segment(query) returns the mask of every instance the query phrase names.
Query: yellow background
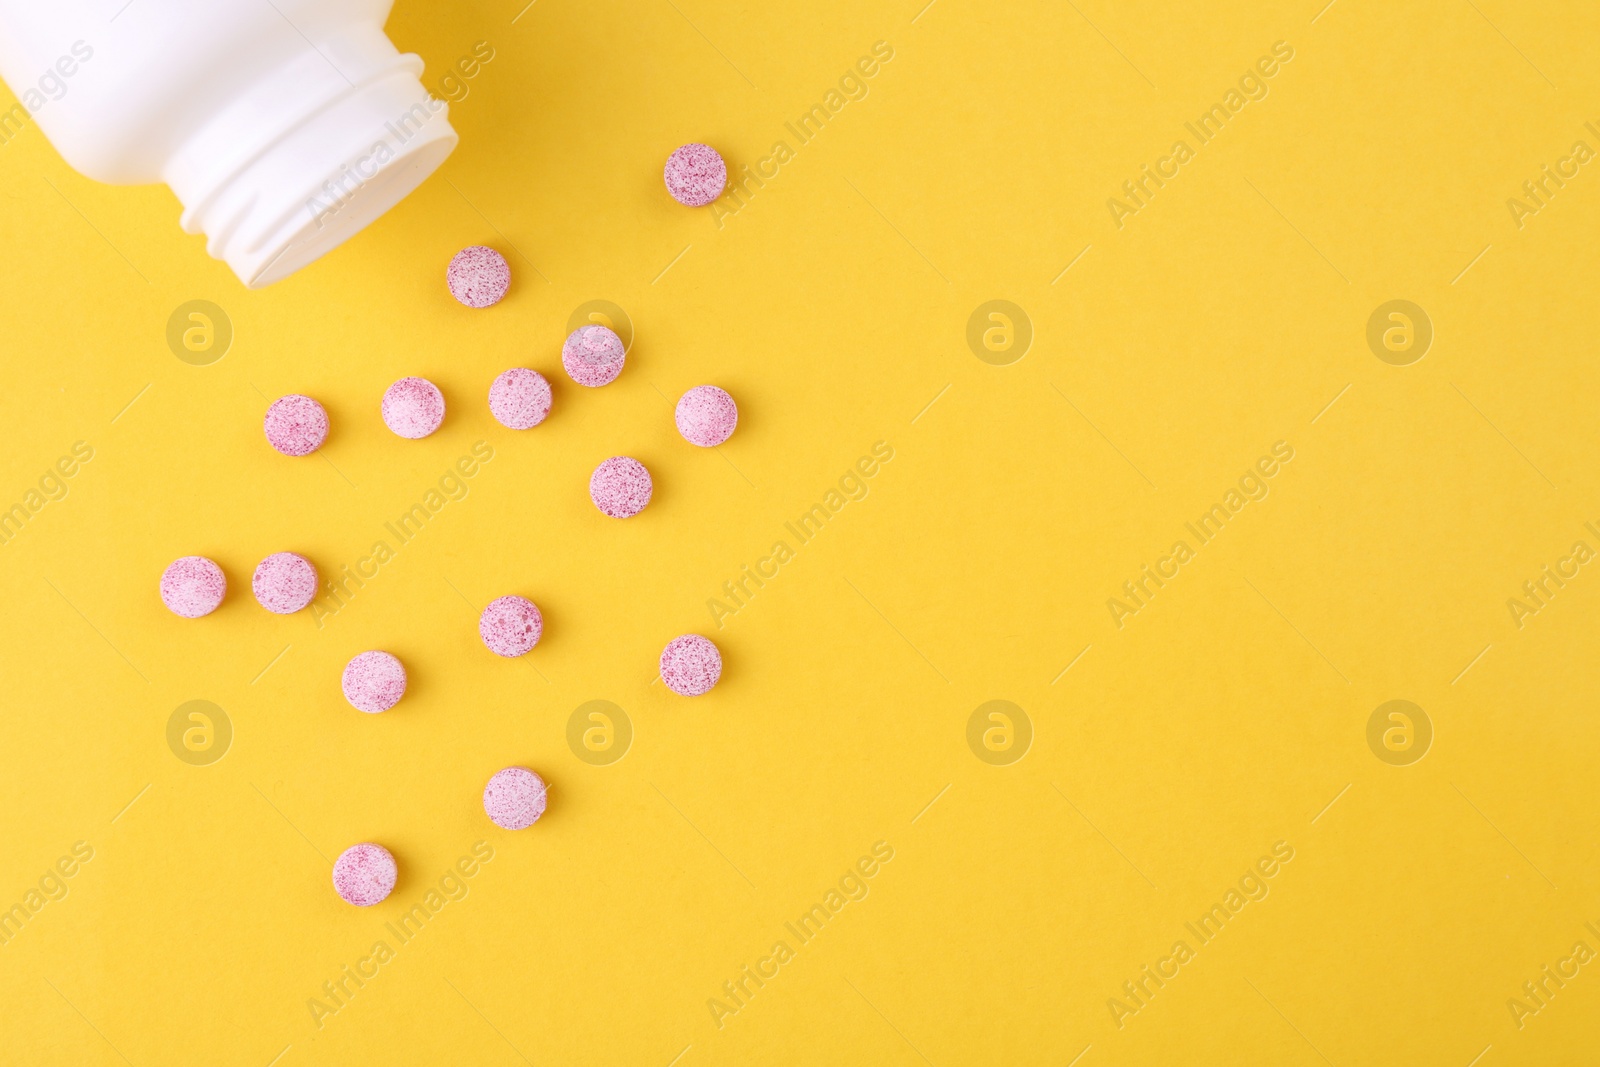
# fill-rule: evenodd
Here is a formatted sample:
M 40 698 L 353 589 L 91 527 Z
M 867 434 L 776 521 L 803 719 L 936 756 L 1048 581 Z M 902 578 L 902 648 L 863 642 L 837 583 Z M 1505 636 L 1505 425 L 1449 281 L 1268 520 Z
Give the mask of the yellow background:
M 1505 603 L 1600 521 L 1594 342 L 1600 179 L 1592 162 L 1519 229 L 1505 203 L 1600 121 L 1600 17 L 1578 4 L 1460 0 L 1231 3 L 718 3 L 713 0 L 431 4 L 402 0 L 390 33 L 428 61 L 428 84 L 482 40 L 496 52 L 450 111 L 463 143 L 435 178 L 348 246 L 280 285 L 250 293 L 179 228 L 165 188 L 106 188 L 75 175 L 32 127 L 0 149 L 4 374 L 0 495 L 9 506 L 80 439 L 95 455 L 0 553 L 4 703 L 0 727 L 0 907 L 20 900 L 77 840 L 95 855 L 0 953 L 0 1058 L 26 1064 L 594 1063 L 1545 1064 L 1581 1062 L 1600 1025 L 1600 964 L 1590 963 L 1519 1029 L 1506 1003 L 1600 925 L 1595 703 L 1600 577 L 1591 563 L 1519 630 Z M 269 616 L 248 595 L 250 569 L 271 551 L 303 552 L 327 573 L 354 562 L 479 439 L 495 458 L 333 618 Z M 1120 630 L 1105 605 L 1281 439 L 1295 459 Z M 797 153 L 724 224 L 666 198 L 661 162 L 691 139 L 752 165 L 781 138 Z M 1107 1005 L 1280 840 L 1295 849 L 1270 886 L 1120 1029 Z M 715 629 L 706 606 L 880 440 L 895 458 L 745 606 Z M 1295 57 L 1120 230 L 1105 205 L 1281 40 Z M 495 858 L 337 1013 L 314 1023 L 307 1005 L 481 839 Z M 568 315 L 595 297 L 622 305 L 638 331 L 625 373 L 605 390 L 577 389 L 558 370 Z M 356 911 L 331 893 L 329 859 L 369 838 L 396 852 L 401 883 L 383 906 Z M 498 661 L 477 640 L 475 607 L 512 591 L 541 604 L 548 632 L 526 661 Z M 480 809 L 483 781 L 516 762 L 550 778 L 550 814 L 529 832 L 498 832 Z M 316 395 L 334 419 L 323 458 L 280 458 L 259 431 L 268 397 Z M 338 692 L 342 663 L 368 647 L 401 655 L 413 686 L 390 714 L 358 715 Z M 723 683 L 692 702 L 652 681 L 661 645 L 680 632 L 710 633 L 726 656 Z M 222 563 L 231 592 L 211 618 L 176 619 L 155 592 L 166 563 L 197 552 Z M 676 437 L 669 403 L 702 381 L 731 390 L 742 421 L 720 456 Z M 626 524 L 600 517 L 584 492 L 593 465 L 621 452 L 651 467 L 657 499 Z M 514 288 L 493 310 L 463 309 L 442 285 L 450 255 L 479 242 L 508 255 Z M 557 388 L 551 420 L 524 434 L 498 427 L 484 401 L 495 373 L 537 367 Z M 413 373 L 440 384 L 450 412 L 433 438 L 402 442 L 377 417 L 384 386 Z M 193 298 L 225 307 L 236 337 L 220 362 L 187 366 L 165 344 L 168 315 Z M 1367 317 L 1392 298 L 1424 307 L 1436 336 L 1421 362 L 1392 367 L 1367 348 Z M 192 698 L 225 708 L 236 735 L 219 763 L 190 767 L 167 749 L 167 718 Z M 625 708 L 636 736 L 621 762 L 592 767 L 567 748 L 567 717 L 592 698 Z M 1418 703 L 1435 730 L 1425 759 L 1396 768 L 1367 748 L 1367 718 L 1391 698 Z M 967 348 L 968 316 L 992 298 L 1024 308 L 1035 338 L 1020 361 L 990 366 Z M 1021 761 L 993 767 L 967 747 L 968 717 L 995 698 L 1024 708 L 1035 736 Z M 880 840 L 895 854 L 809 945 L 784 930 Z M 809 145 L 785 131 L 880 40 L 894 55 Z M 782 938 L 796 956 L 719 1029 L 707 1003 Z

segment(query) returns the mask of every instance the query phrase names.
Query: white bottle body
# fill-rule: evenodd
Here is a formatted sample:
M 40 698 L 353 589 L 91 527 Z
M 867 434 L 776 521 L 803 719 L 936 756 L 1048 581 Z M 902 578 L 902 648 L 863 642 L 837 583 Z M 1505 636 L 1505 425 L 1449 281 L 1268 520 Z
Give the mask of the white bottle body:
M 184 204 L 184 229 L 208 234 L 210 254 L 227 261 L 248 285 L 267 285 L 335 247 L 397 202 L 443 161 L 457 141 L 444 104 L 420 85 L 421 60 L 400 54 L 381 30 L 393 0 L 81 0 L 71 3 L 0 0 L 0 73 L 48 138 L 71 166 L 96 180 L 126 184 L 165 181 Z

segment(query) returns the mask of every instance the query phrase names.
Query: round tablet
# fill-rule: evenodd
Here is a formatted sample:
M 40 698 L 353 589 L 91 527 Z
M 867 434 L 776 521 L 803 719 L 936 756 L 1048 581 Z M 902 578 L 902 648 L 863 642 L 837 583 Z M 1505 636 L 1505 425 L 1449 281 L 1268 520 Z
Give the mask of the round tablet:
M 163 602 L 173 613 L 186 618 L 203 617 L 216 609 L 224 597 L 226 586 L 225 574 L 215 562 L 203 556 L 190 556 L 177 559 L 166 568 L 160 582 L 160 595 Z
M 716 685 L 720 677 L 722 666 L 720 652 L 713 642 L 700 635 L 690 634 L 677 637 L 665 647 L 660 659 L 660 674 L 667 687 L 679 695 L 688 696 L 703 695 Z
M 302 610 L 313 600 L 317 592 L 319 579 L 315 566 L 303 557 L 287 551 L 268 556 L 260 562 L 254 572 L 251 587 L 258 602 L 269 611 L 280 614 L 289 614 Z
M 407 682 L 405 669 L 398 658 L 384 651 L 370 651 L 359 654 L 349 661 L 342 674 L 342 689 L 347 701 L 358 710 L 368 713 L 381 713 L 393 707 L 404 695 Z
M 489 407 L 494 418 L 509 429 L 525 430 L 541 424 L 548 415 L 552 404 L 552 392 L 549 382 L 537 371 L 519 367 L 505 371 L 495 378 L 489 391 Z
M 314 452 L 325 442 L 329 428 L 328 414 L 319 402 L 308 396 L 292 394 L 280 398 L 269 406 L 264 419 L 264 431 L 270 445 L 281 454 L 293 457 L 305 456 Z
M 693 143 L 680 147 L 668 157 L 664 170 L 665 183 L 671 196 L 681 204 L 694 207 L 710 204 L 721 194 L 726 184 L 727 170 L 724 160 L 717 151 L 705 144 Z
M 703 385 L 691 389 L 680 398 L 675 411 L 675 419 L 680 434 L 691 443 L 703 447 L 713 447 L 726 441 L 734 431 L 738 417 L 737 405 L 729 394 L 717 386 Z
M 510 830 L 520 830 L 529 827 L 541 817 L 547 806 L 547 784 L 537 773 L 522 767 L 508 767 L 496 773 L 485 786 L 483 802 L 486 813 L 497 826 Z
M 614 518 L 629 518 L 641 512 L 651 499 L 653 487 L 649 472 L 641 463 L 632 458 L 619 456 L 606 459 L 596 468 L 591 477 L 589 488 L 592 501 L 601 512 Z
M 499 302 L 508 290 L 511 275 L 507 260 L 494 249 L 483 246 L 470 246 L 457 253 L 447 267 L 447 283 L 451 293 L 461 304 L 474 308 L 485 308 Z
M 510 595 L 501 597 L 488 604 L 481 614 L 479 628 L 481 638 L 490 650 L 503 657 L 516 657 L 526 654 L 537 644 L 542 635 L 542 615 L 534 602 L 519 596 Z
M 589 387 L 603 386 L 615 380 L 623 368 L 625 357 L 625 348 L 619 336 L 608 327 L 597 324 L 582 326 L 571 333 L 564 343 L 562 353 L 563 366 L 570 377 L 578 384 Z
M 382 846 L 372 843 L 363 843 L 352 846 L 340 854 L 333 867 L 332 878 L 336 892 L 345 902 L 362 907 L 376 905 L 389 896 L 397 880 L 397 866 L 393 855 Z
M 419 377 L 407 377 L 395 382 L 385 392 L 381 404 L 383 421 L 395 434 L 408 439 L 424 439 L 437 430 L 444 416 L 445 405 L 443 396 L 434 383 Z

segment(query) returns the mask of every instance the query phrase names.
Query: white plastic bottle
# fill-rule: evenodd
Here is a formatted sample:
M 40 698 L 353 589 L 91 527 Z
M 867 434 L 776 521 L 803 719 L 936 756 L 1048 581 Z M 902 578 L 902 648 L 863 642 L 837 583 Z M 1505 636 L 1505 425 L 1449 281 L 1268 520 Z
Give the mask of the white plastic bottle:
M 382 30 L 393 0 L 0 0 L 0 73 L 22 105 L 0 114 L 0 140 L 16 134 L 31 118 L 72 167 L 95 180 L 124 184 L 166 182 L 183 204 L 182 228 L 207 235 L 209 254 L 225 261 L 252 288 L 281 279 L 337 246 L 402 199 L 444 161 L 459 139 L 449 123 L 447 105 L 423 89 L 419 57 L 400 54 Z

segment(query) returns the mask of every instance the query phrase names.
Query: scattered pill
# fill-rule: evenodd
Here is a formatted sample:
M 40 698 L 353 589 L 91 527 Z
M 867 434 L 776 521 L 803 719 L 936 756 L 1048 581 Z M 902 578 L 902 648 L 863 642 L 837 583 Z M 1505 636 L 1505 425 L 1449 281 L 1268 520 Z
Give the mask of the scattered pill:
M 695 633 L 677 637 L 666 646 L 661 656 L 659 666 L 662 679 L 668 688 L 679 695 L 688 696 L 703 695 L 717 684 L 722 670 L 722 660 L 717 646 L 706 638 Z
M 737 425 L 738 411 L 733 398 L 725 391 L 715 386 L 703 385 L 692 388 L 680 398 L 675 411 L 676 424 L 681 435 L 692 444 L 703 447 L 713 447 L 721 444 L 729 438 Z
M 547 806 L 547 784 L 538 774 L 524 767 L 508 767 L 496 773 L 486 785 L 483 796 L 484 809 L 489 818 L 499 827 L 510 830 L 520 830 L 529 827 L 541 817 Z
M 457 253 L 452 259 L 447 269 L 447 283 L 451 293 L 461 304 L 474 308 L 489 307 L 500 301 L 507 291 L 510 281 L 510 268 L 505 258 L 495 250 L 484 246 L 470 246 Z
M 524 430 L 540 425 L 548 415 L 552 404 L 552 393 L 550 383 L 537 371 L 520 367 L 507 370 L 496 377 L 489 390 L 489 407 L 494 418 L 507 428 Z
M 385 391 L 382 401 L 382 417 L 389 429 L 401 437 L 414 440 L 427 437 L 438 429 L 444 416 L 445 405 L 443 396 L 434 383 L 419 377 L 408 377 L 396 381 Z
M 342 674 L 342 688 L 347 701 L 358 710 L 368 713 L 381 713 L 393 707 L 404 696 L 407 680 L 404 667 L 398 658 L 384 651 L 369 651 L 360 654 L 349 661 Z
M 716 150 L 705 144 L 691 143 L 680 147 L 668 157 L 664 170 L 665 183 L 672 197 L 680 203 L 692 207 L 704 206 L 716 200 L 726 186 L 727 170 L 724 160 Z
M 293 457 L 304 456 L 316 451 L 325 442 L 329 428 L 328 414 L 319 402 L 308 396 L 292 394 L 280 398 L 269 406 L 264 419 L 264 431 L 270 445 L 281 454 Z
M 290 614 L 305 608 L 315 597 L 319 580 L 316 568 L 305 558 L 291 552 L 281 552 L 268 556 L 260 562 L 254 572 L 252 580 L 252 589 L 260 605 L 273 613 Z
M 361 843 L 343 851 L 334 863 L 332 875 L 333 884 L 338 895 L 349 904 L 366 907 L 378 904 L 389 896 L 397 880 L 397 866 L 393 855 L 382 846 L 372 843 Z
M 589 488 L 592 501 L 601 512 L 613 518 L 629 518 L 639 513 L 650 501 L 653 489 L 652 481 L 648 470 L 638 461 L 629 457 L 618 456 L 604 460 L 592 474 Z
M 569 335 L 564 343 L 562 353 L 563 366 L 570 377 L 578 384 L 589 387 L 604 386 L 615 380 L 623 368 L 625 357 L 625 348 L 619 336 L 607 326 L 593 324 L 580 327 Z
M 166 568 L 160 582 L 160 595 L 163 602 L 173 613 L 186 618 L 200 618 L 214 611 L 223 599 L 226 588 L 225 574 L 215 562 L 203 556 L 190 556 L 177 559 Z
M 542 615 L 534 603 L 522 596 L 508 595 L 496 599 L 486 606 L 480 616 L 479 633 L 486 646 L 496 654 L 508 658 L 524 655 L 536 646 L 542 635 Z

